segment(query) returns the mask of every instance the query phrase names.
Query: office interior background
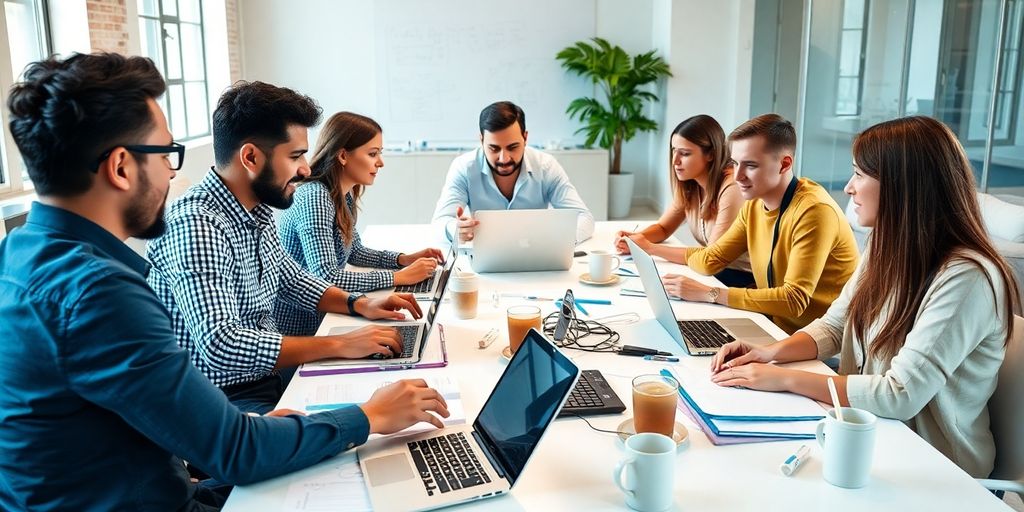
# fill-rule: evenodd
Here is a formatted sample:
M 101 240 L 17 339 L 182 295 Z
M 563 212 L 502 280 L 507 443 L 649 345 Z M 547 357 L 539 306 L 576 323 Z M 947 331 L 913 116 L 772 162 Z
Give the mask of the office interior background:
M 625 145 L 623 170 L 633 175 L 633 209 L 654 216 L 671 200 L 668 173 L 668 135 L 678 122 L 699 112 L 715 116 L 727 132 L 750 116 L 775 110 L 795 122 L 799 134 L 797 172 L 822 184 L 845 206 L 842 189 L 851 172 L 850 142 L 859 131 L 877 122 L 911 114 L 931 115 L 950 125 L 968 151 L 981 192 L 1024 197 L 1024 110 L 1022 46 L 1024 38 L 1024 0 L 559 0 L 524 0 L 511 5 L 470 0 L 420 2 L 413 0 L 3 0 L 0 46 L 0 96 L 18 80 L 27 63 L 55 53 L 110 51 L 149 56 L 163 69 L 170 88 L 161 101 L 175 137 L 188 147 L 180 184 L 196 183 L 213 162 L 209 115 L 221 92 L 236 80 L 261 80 L 293 88 L 318 100 L 327 115 L 344 109 L 366 114 L 382 123 L 387 148 L 384 172 L 367 195 L 360 224 L 426 222 L 454 151 L 476 146 L 478 110 L 496 100 L 510 99 L 526 109 L 530 144 L 572 152 L 583 140 L 564 110 L 573 97 L 594 94 L 594 85 L 561 69 L 554 54 L 576 41 L 600 36 L 634 54 L 655 50 L 670 64 L 673 75 L 652 89 L 660 98 L 647 113 L 660 124 L 658 132 L 640 134 Z M 0 203 L 9 231 L 32 198 L 32 187 L 4 121 L 0 165 Z M 579 188 L 601 183 L 584 195 L 606 195 L 606 152 L 571 165 L 563 162 Z

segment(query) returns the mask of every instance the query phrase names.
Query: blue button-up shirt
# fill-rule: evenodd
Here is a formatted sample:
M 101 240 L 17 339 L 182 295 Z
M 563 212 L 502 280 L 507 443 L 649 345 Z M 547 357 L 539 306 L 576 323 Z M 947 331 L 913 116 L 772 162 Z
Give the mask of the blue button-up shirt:
M 472 211 L 493 210 L 558 208 L 573 209 L 579 212 L 577 226 L 577 242 L 589 239 L 594 232 L 594 218 L 561 166 L 553 156 L 528 146 L 524 153 L 522 168 L 515 184 L 511 200 L 507 199 L 497 187 L 482 148 L 458 156 L 451 164 L 442 193 L 437 203 L 433 217 L 434 231 L 440 235 L 442 240 L 452 241 L 457 209 L 461 205 Z
M 272 309 L 276 300 L 283 300 L 300 309 L 314 312 L 329 283 L 303 270 L 281 247 L 271 209 L 261 203 L 249 212 L 237 199 L 212 169 L 205 177 L 171 205 L 166 213 L 167 233 L 148 244 L 147 255 L 154 266 L 148 282 L 170 312 L 178 344 L 192 353 L 192 362 L 215 384 L 220 387 L 257 381 L 274 371 L 280 352 L 282 333 L 294 332 L 295 328 L 278 324 Z
M 394 286 L 394 272 L 390 270 L 377 270 L 365 272 L 344 270 L 348 262 L 357 266 L 383 269 L 399 269 L 398 252 L 371 249 L 364 246 L 357 231 L 353 232 L 353 238 L 349 245 L 344 244 L 344 237 L 337 223 L 337 208 L 328 189 L 322 183 L 314 181 L 298 187 L 294 195 L 294 203 L 282 214 L 279 232 L 283 249 L 307 271 L 348 292 L 365 292 Z M 275 317 L 283 333 L 289 335 L 313 335 L 316 331 L 324 315 L 308 309 L 296 307 L 287 301 L 278 300 L 275 306 Z M 356 211 L 353 197 L 349 194 L 346 198 L 349 211 Z
M 242 413 L 190 363 L 188 354 L 176 345 L 169 316 L 144 279 L 148 264 L 108 231 L 84 218 L 64 210 L 35 203 L 24 226 L 13 231 L 0 244 L 0 331 L 4 339 L 0 360 L 0 510 L 176 510 L 189 507 L 196 492 L 179 457 L 184 458 L 222 482 L 236 484 L 254 482 L 306 467 L 365 441 L 370 426 L 358 406 L 305 417 L 251 417 Z

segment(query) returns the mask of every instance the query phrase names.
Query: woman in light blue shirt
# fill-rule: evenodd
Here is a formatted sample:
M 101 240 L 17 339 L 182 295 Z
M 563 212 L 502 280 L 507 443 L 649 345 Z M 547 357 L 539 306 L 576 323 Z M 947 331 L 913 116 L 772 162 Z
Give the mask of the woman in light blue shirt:
M 293 205 L 283 212 L 279 229 L 280 239 L 287 253 L 308 271 L 349 292 L 362 292 L 420 282 L 432 274 L 444 257 L 439 249 L 429 248 L 410 254 L 371 249 L 363 246 L 356 228 L 359 200 L 366 186 L 372 185 L 383 163 L 382 156 L 382 130 L 379 124 L 366 116 L 348 112 L 341 112 L 333 115 L 325 124 L 310 163 L 311 177 L 295 191 Z M 310 335 L 316 331 L 321 316 L 317 312 L 300 310 L 280 300 L 275 306 L 275 318 L 282 333 L 293 335 Z M 345 265 L 350 262 L 359 266 L 386 270 L 363 272 L 345 271 Z

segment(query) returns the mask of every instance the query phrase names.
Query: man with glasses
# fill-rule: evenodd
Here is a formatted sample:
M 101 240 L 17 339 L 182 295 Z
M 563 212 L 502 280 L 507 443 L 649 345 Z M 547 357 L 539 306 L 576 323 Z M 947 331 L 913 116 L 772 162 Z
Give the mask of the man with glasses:
M 165 118 L 155 99 L 165 92 L 165 83 L 150 59 L 112 54 L 74 55 L 63 61 L 54 58 L 29 65 L 24 82 L 14 85 L 8 99 L 10 128 L 38 194 L 25 225 L 11 232 L 0 244 L 0 331 L 4 334 L 0 363 L 0 510 L 215 510 L 225 498 L 191 481 L 180 456 L 226 484 L 250 483 L 307 467 L 365 441 L 370 432 L 391 433 L 423 420 L 442 426 L 431 411 L 448 416 L 443 398 L 422 381 L 402 381 L 377 391 L 367 403 L 318 414 L 255 418 L 241 412 L 191 364 L 188 353 L 176 346 L 169 316 L 144 279 L 149 265 L 122 242 L 128 237 L 158 236 L 164 229 L 162 210 L 174 169 L 181 167 L 183 149 L 173 142 Z
M 149 244 L 147 254 L 154 267 L 148 281 L 169 310 L 179 345 L 192 353 L 192 362 L 242 410 L 264 413 L 274 408 L 289 381 L 289 374 L 298 364 L 328 358 L 363 358 L 377 353 L 387 357 L 402 353 L 401 337 L 393 327 L 370 326 L 345 334 L 318 337 L 282 335 L 272 311 L 278 298 L 301 310 L 350 314 L 375 319 L 405 319 L 404 308 L 418 318 L 422 312 L 411 294 L 396 294 L 372 299 L 357 293 L 348 293 L 307 272 L 285 252 L 279 240 L 271 208 L 285 209 L 291 205 L 296 184 L 309 176 L 307 129 L 317 123 L 322 112 L 313 100 L 294 91 L 260 82 L 238 83 L 223 94 L 213 114 L 213 140 L 216 166 L 169 207 L 167 234 Z

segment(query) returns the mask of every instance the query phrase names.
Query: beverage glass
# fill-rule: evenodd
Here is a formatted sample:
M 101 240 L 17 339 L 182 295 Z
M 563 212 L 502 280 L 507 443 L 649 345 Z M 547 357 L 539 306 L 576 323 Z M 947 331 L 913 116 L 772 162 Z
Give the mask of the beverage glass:
M 456 317 L 460 319 L 471 319 L 477 316 L 479 293 L 479 280 L 476 273 L 465 271 L 466 272 L 456 271 L 451 274 L 448 285 L 448 291 L 451 295 L 455 310 Z
M 542 324 L 540 308 L 535 306 L 514 306 L 507 309 L 507 315 L 509 342 L 510 350 L 513 355 L 516 352 L 531 328 L 542 331 Z
M 632 380 L 634 425 L 636 433 L 651 432 L 662 434 L 671 438 L 674 432 L 678 385 L 677 381 L 671 377 L 655 374 L 637 376 Z

